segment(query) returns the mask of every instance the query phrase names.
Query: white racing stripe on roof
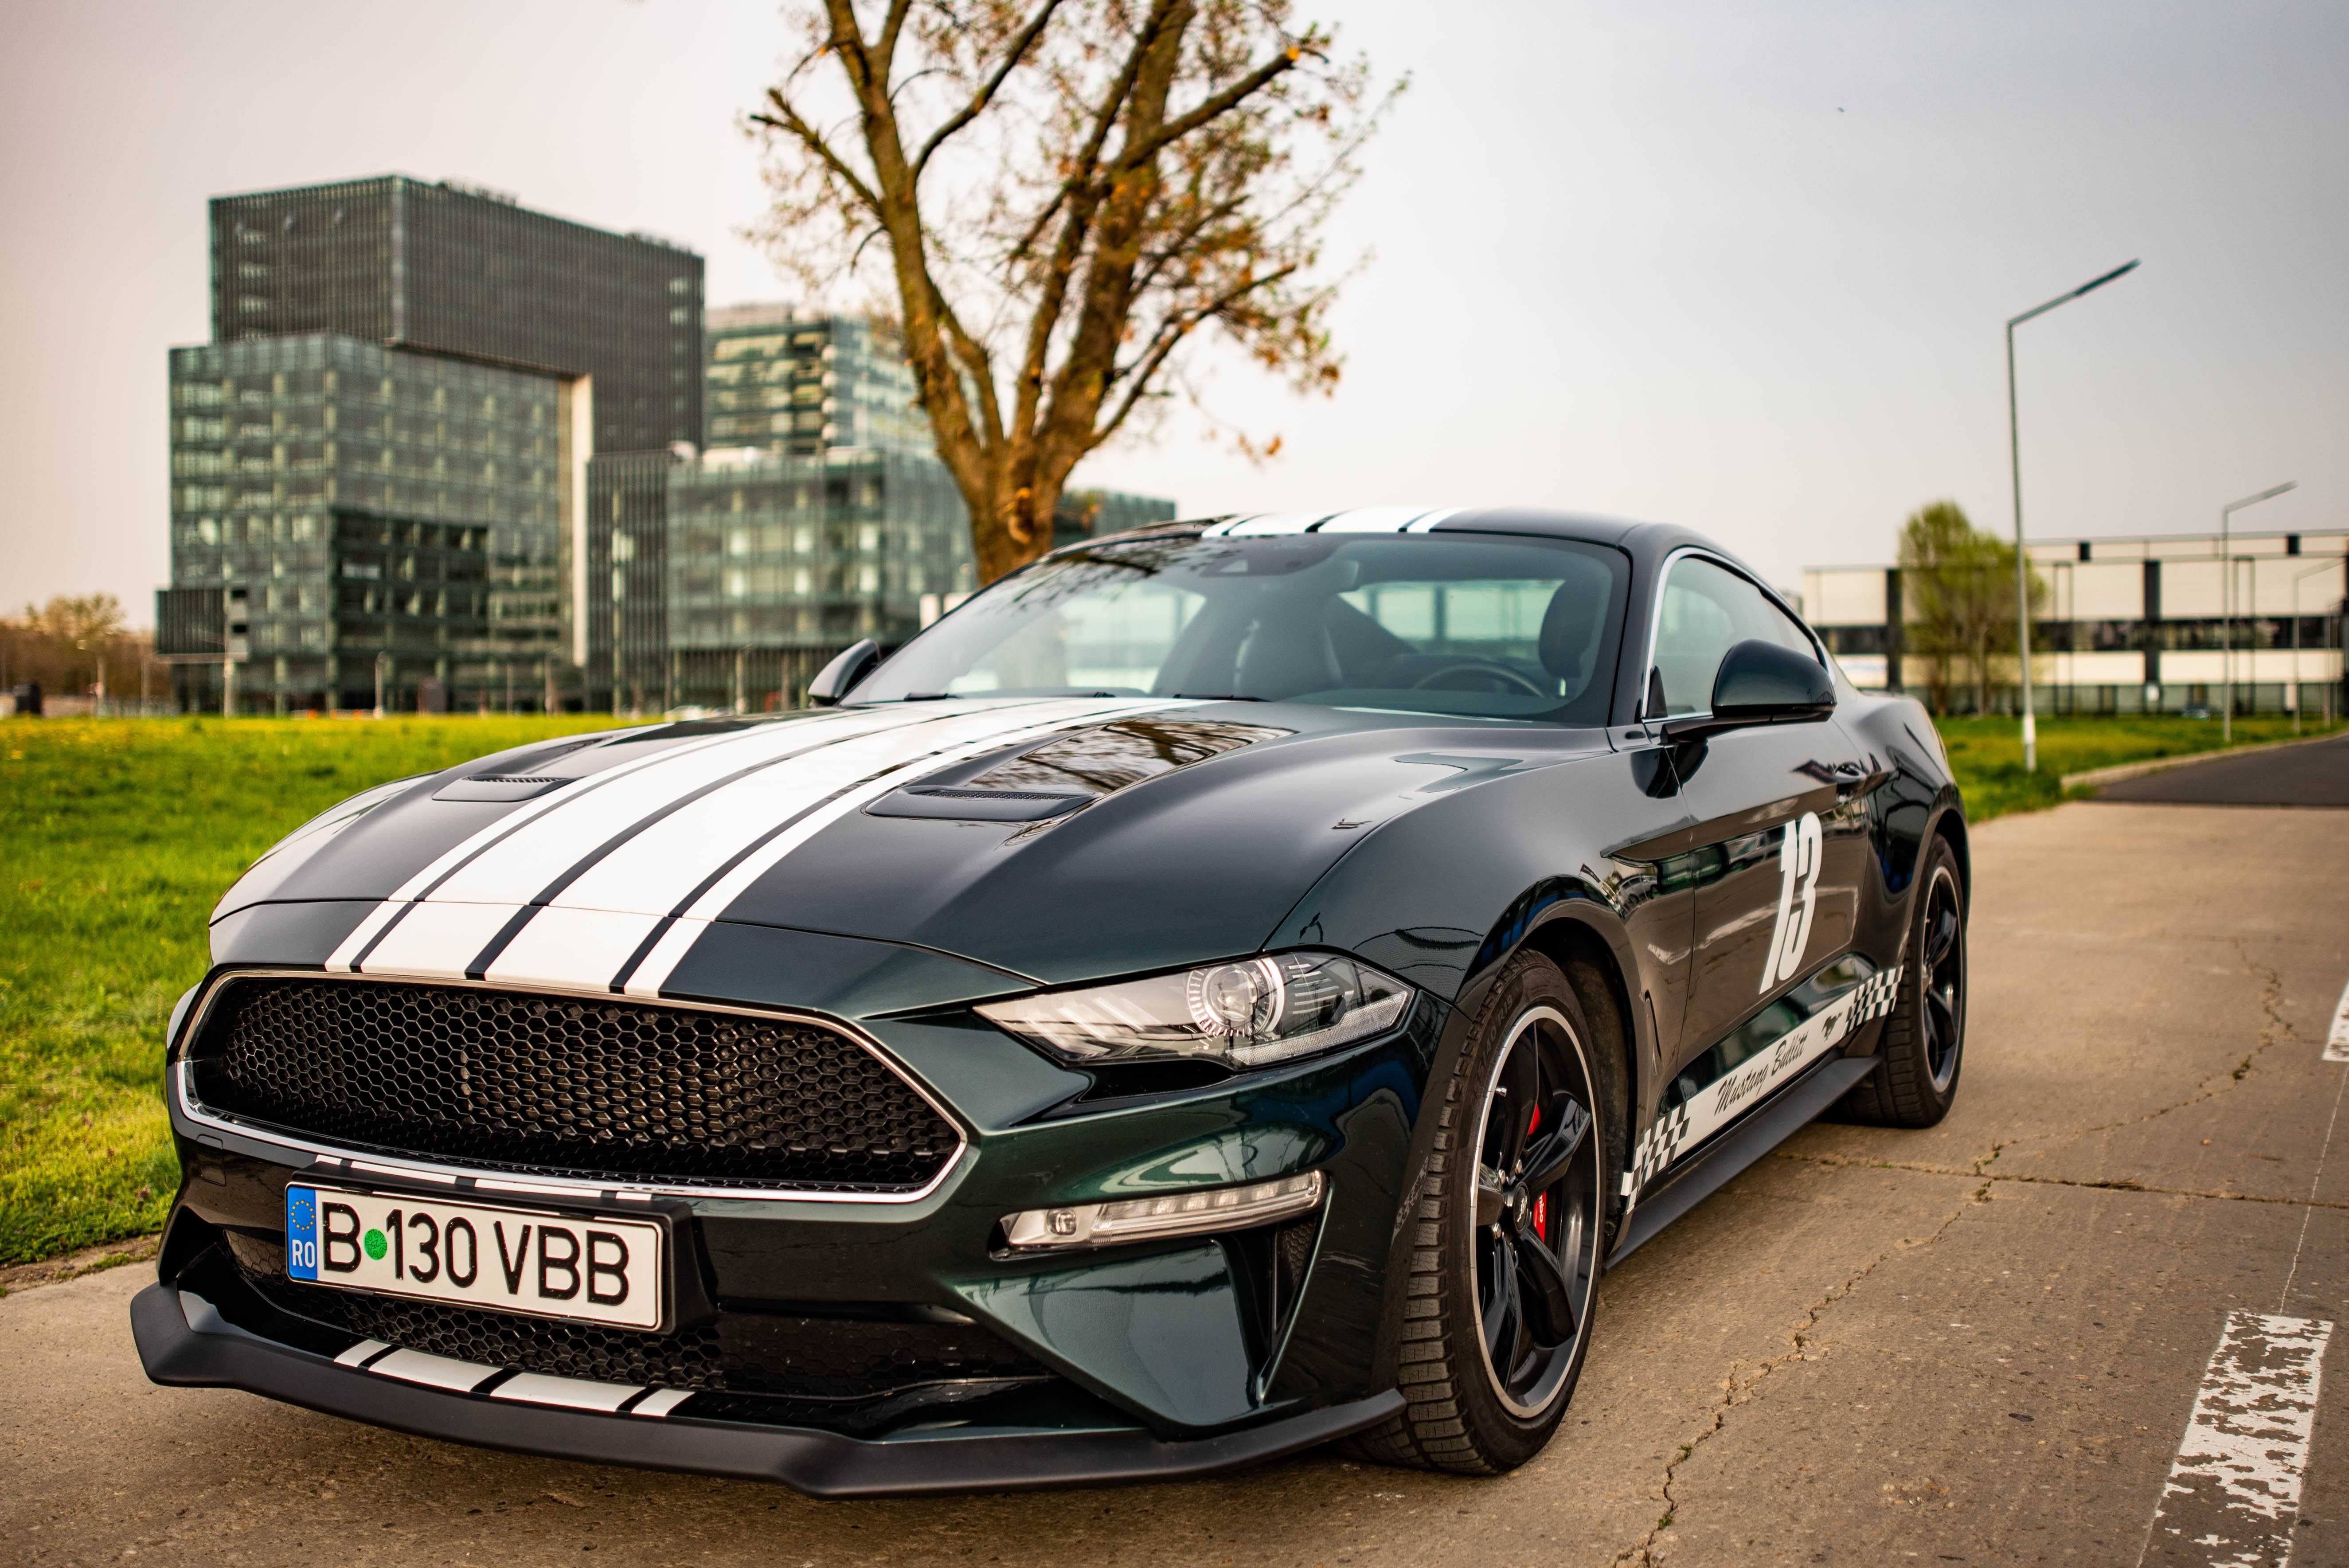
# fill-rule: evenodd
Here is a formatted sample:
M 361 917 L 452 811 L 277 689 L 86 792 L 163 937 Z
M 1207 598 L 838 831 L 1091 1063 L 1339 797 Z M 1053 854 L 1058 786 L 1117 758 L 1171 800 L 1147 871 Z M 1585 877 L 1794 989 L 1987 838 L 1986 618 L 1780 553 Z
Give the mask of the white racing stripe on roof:
M 1073 702 L 1056 716 L 1031 710 L 1026 716 L 1037 721 L 1017 731 L 968 738 L 955 745 L 942 733 L 936 750 L 926 755 L 907 757 L 883 776 L 850 783 L 833 798 L 755 847 L 692 899 L 626 981 L 626 995 L 655 996 L 704 929 L 740 896 L 797 848 L 838 820 L 920 774 L 926 774 L 999 747 L 1040 739 L 1083 722 L 1104 722 L 1138 713 L 1196 706 L 1194 701 L 1133 698 L 1111 702 Z
M 1340 513 L 1321 523 L 1315 532 L 1325 534 L 1389 534 L 1403 532 L 1412 522 L 1430 514 L 1429 509 L 1416 506 L 1381 506 L 1356 509 Z
M 1241 521 L 1225 530 L 1223 536 L 1232 537 L 1284 535 L 1302 534 L 1332 515 L 1330 512 L 1265 514 L 1253 516 Z
M 1422 534 L 1431 532 L 1441 524 L 1464 512 L 1466 508 L 1454 507 L 1427 513 L 1410 524 L 1405 531 L 1413 534 Z

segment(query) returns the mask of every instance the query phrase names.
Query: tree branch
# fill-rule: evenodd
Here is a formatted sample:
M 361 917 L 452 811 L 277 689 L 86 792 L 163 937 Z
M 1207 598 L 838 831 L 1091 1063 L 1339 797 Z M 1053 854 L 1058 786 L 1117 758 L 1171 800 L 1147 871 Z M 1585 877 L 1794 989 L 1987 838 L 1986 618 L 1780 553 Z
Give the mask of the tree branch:
M 1226 311 L 1251 293 L 1278 282 L 1299 270 L 1293 265 L 1245 283 L 1191 310 L 1170 314 L 1161 324 L 1142 357 L 1125 370 L 1113 370 L 1108 381 L 1128 380 L 1128 389 L 1111 417 L 1100 425 L 1095 439 L 1087 445 L 1088 452 L 1111 438 L 1124 422 L 1173 349 L 1203 322 Z
M 775 88 L 767 89 L 766 97 L 781 117 L 755 113 L 749 117 L 752 122 L 792 135 L 824 163 L 833 175 L 846 184 L 859 202 L 877 216 L 882 210 L 878 197 L 850 166 L 835 153 L 823 134 L 806 122 Z
M 1040 9 L 1013 41 L 998 69 L 963 109 L 936 130 L 925 142 L 912 162 L 912 180 L 917 184 L 929 159 L 947 140 L 968 125 L 983 111 L 1041 34 L 1062 0 L 1045 0 Z
M 1226 113 L 1280 76 L 1295 68 L 1311 44 L 1309 35 L 1305 45 L 1293 45 L 1225 90 L 1167 123 L 1151 137 L 1122 151 L 1119 162 L 1120 171 L 1137 168 L 1168 146 Z

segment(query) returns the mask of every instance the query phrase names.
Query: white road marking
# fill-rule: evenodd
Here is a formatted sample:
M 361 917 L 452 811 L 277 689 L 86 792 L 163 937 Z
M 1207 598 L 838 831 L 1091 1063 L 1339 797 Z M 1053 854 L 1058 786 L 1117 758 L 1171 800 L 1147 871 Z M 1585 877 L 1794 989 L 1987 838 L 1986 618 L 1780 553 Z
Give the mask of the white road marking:
M 2209 1366 L 2138 1561 L 2142 1564 L 2157 1538 L 2180 1558 L 2221 1568 L 2281 1568 L 2290 1558 L 2320 1388 L 2321 1360 L 2333 1325 L 2328 1322 L 2236 1311 L 2230 1314 Z
M 2349 1062 L 2349 987 L 2345 987 L 2333 1019 L 2322 1059 L 2328 1062 Z

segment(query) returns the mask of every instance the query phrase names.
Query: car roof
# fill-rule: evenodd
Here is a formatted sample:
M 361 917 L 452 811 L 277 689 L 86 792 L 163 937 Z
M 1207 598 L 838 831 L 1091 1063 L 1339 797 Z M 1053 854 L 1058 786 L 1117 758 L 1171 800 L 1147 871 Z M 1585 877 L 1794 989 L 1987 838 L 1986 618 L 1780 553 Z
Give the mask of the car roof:
M 1569 539 L 1619 547 L 1641 565 L 1653 565 L 1675 548 L 1698 546 L 1736 562 L 1738 557 L 1704 535 L 1684 527 L 1557 510 L 1522 507 L 1447 508 L 1382 506 L 1323 513 L 1236 514 L 1163 524 L 1079 542 L 1062 548 L 1071 550 L 1120 540 L 1175 536 L 1247 537 L 1303 534 L 1402 534 L 1502 533 Z M 1741 562 L 1740 567 L 1765 582 Z

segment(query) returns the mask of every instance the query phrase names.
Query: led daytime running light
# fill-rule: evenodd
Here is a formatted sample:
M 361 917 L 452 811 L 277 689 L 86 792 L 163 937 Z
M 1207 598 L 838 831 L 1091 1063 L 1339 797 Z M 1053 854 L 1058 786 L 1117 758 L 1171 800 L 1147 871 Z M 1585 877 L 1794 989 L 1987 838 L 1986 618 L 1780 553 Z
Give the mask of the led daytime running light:
M 1238 1231 L 1308 1212 L 1319 1206 L 1324 1186 L 1323 1174 L 1316 1171 L 1246 1186 L 1202 1189 L 1155 1197 L 1030 1210 L 1006 1216 L 1002 1222 L 1009 1248 L 1015 1251 L 1055 1251 L 1095 1247 L 1120 1242 Z

